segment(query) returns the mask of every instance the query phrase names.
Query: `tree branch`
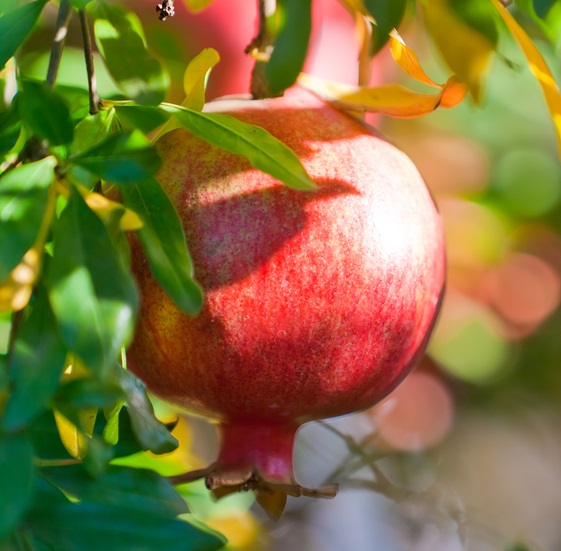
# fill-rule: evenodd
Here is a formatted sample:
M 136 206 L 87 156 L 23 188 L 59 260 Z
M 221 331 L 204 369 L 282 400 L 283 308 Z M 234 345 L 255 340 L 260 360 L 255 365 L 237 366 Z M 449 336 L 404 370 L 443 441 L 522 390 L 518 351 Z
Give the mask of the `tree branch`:
M 90 114 L 95 114 L 98 112 L 100 103 L 95 75 L 91 35 L 86 10 L 83 8 L 79 10 L 79 16 L 84 48 L 84 52 L 88 79 L 89 98 L 90 108 Z
M 69 20 L 72 13 L 70 0 L 61 0 L 53 34 L 53 37 L 49 62 L 46 79 L 46 83 L 49 87 L 53 87 L 55 83 L 68 29 Z

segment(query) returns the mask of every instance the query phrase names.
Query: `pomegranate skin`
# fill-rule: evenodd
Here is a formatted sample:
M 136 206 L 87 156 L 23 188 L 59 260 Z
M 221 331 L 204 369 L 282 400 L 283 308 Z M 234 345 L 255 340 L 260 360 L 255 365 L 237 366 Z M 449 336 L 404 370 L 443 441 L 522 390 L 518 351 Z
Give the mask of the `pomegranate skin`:
M 206 110 L 226 112 L 246 122 L 262 126 L 294 150 L 319 189 L 305 192 L 290 190 L 271 177 L 251 167 L 245 159 L 210 145 L 179 128 L 163 136 L 156 145 L 164 161 L 158 177 L 182 218 L 197 277 L 206 294 L 203 310 L 196 318 L 181 313 L 154 280 L 138 247 L 133 247 L 133 266 L 143 298 L 140 320 L 129 354 L 130 366 L 156 394 L 188 410 L 222 422 L 254 420 L 296 424 L 362 410 L 378 402 L 394 388 L 422 356 L 437 313 L 444 282 L 445 266 L 444 244 L 440 217 L 419 173 L 406 156 L 357 121 L 315 100 L 281 98 L 257 101 L 233 100 L 214 102 Z

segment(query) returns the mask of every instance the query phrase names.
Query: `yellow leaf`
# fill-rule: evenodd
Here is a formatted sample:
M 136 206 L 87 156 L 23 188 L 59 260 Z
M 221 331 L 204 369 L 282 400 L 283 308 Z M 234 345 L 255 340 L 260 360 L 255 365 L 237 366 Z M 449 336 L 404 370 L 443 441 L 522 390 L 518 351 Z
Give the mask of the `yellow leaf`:
M 40 251 L 34 247 L 28 250 L 23 257 L 22 261 L 13 269 L 8 277 L 4 281 L 0 283 L 0 312 L 17 311 L 22 310 L 28 303 L 39 274 L 41 269 L 41 256 L 43 244 Z
M 187 8 L 191 11 L 194 12 L 200 11 L 212 3 L 213 0 L 184 0 Z
M 96 407 L 81 409 L 78 415 L 80 427 L 77 426 L 66 417 L 59 410 L 53 409 L 55 420 L 61 441 L 70 455 L 76 459 L 82 460 L 87 453 L 87 449 L 88 437 L 92 437 L 98 410 Z M 89 376 L 89 370 L 75 354 L 69 353 L 66 359 L 66 367 L 61 380 L 65 382 Z
M 101 194 L 94 192 L 90 192 L 82 193 L 85 188 L 79 189 L 87 204 L 103 221 L 107 220 L 112 213 L 122 211 L 121 217 L 119 221 L 121 229 L 125 231 L 133 231 L 142 228 L 142 222 L 139 216 L 133 211 L 125 207 L 121 204 L 111 200 Z
M 186 96 L 181 105 L 194 110 L 202 111 L 205 101 L 205 96 L 206 80 L 210 70 L 220 61 L 220 57 L 217 51 L 212 48 L 206 48 L 193 58 L 188 65 L 184 74 L 183 83 L 184 89 Z M 160 130 L 153 139 L 154 143 L 163 135 L 181 126 L 174 118 L 170 118 L 167 122 Z
M 84 429 L 82 430 L 69 420 L 59 411 L 54 408 L 54 414 L 55 420 L 61 441 L 70 455 L 76 459 L 82 460 L 87 455 L 87 446 L 88 436 L 91 437 L 95 423 L 97 412 L 97 408 L 89 408 L 80 411 L 79 416 Z
M 561 95 L 559 87 L 555 81 L 543 57 L 533 42 L 508 11 L 498 0 L 492 0 L 493 3 L 522 50 L 528 62 L 529 67 L 541 86 L 543 92 L 556 129 L 559 147 L 561 156 Z
M 394 59 L 401 68 L 408 74 L 415 79 L 423 83 L 436 87 L 441 87 L 427 76 L 421 66 L 417 56 L 413 50 L 406 45 L 401 37 L 394 28 L 390 34 L 390 50 Z
M 42 269 L 42 256 L 44 247 L 55 211 L 58 188 L 54 184 L 50 189 L 42 221 L 34 244 L 24 255 L 20 263 L 12 270 L 7 278 L 0 283 L 0 312 L 20 311 L 27 305 Z
M 305 88 L 326 101 L 341 109 L 362 112 L 374 112 L 396 117 L 408 118 L 425 115 L 440 107 L 450 108 L 456 105 L 464 98 L 467 88 L 453 76 L 443 85 L 438 93 L 432 94 L 417 93 L 397 84 L 392 84 L 375 87 L 354 87 L 324 80 L 314 76 L 301 74 L 298 82 Z
M 182 104 L 185 107 L 199 111 L 203 108 L 205 101 L 205 81 L 210 70 L 220 61 L 220 57 L 217 51 L 212 48 L 206 48 L 199 53 L 188 65 L 184 75 L 183 84 L 186 97 Z
M 481 93 L 482 81 L 488 65 L 490 57 L 494 49 L 490 41 L 483 35 L 465 23 L 456 16 L 445 0 L 422 0 L 425 19 L 429 31 L 444 60 L 451 69 L 462 81 L 466 83 L 475 101 L 479 100 Z

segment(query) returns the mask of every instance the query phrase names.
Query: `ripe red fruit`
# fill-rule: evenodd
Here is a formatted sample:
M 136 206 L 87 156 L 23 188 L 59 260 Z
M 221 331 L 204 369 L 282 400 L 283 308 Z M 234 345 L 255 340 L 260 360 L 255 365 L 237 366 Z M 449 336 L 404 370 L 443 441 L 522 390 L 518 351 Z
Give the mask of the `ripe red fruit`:
M 251 168 L 248 162 L 178 129 L 163 136 L 157 145 L 164 162 L 158 179 L 179 210 L 194 261 L 197 278 L 207 293 L 202 314 L 193 318 L 180 312 L 150 275 L 146 261 L 133 246 L 133 265 L 143 297 L 141 317 L 129 356 L 131 367 L 158 396 L 218 422 L 223 444 L 215 465 L 194 474 L 207 476 L 207 485 L 219 496 L 241 489 L 257 489 L 257 497 L 274 517 L 279 515 L 288 495 L 335 495 L 331 488 L 314 491 L 296 485 L 291 467 L 294 435 L 301 423 L 366 409 L 387 395 L 422 357 L 437 314 L 444 283 L 445 261 L 441 220 L 419 173 L 407 157 L 359 122 L 315 100 L 282 98 L 257 101 L 217 101 L 209 109 L 226 112 L 244 121 L 262 126 L 294 150 L 319 189 L 307 192 L 290 190 L 269 176 Z

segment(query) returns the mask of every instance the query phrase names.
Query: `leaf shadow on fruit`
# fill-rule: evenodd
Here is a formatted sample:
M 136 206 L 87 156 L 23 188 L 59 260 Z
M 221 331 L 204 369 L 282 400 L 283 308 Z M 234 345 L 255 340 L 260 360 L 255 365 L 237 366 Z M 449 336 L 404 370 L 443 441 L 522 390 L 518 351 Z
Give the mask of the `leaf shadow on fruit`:
M 289 242 L 298 236 L 309 222 L 306 208 L 309 203 L 326 200 L 340 196 L 361 193 L 353 187 L 343 182 L 329 181 L 318 181 L 318 190 L 311 192 L 295 191 L 280 185 L 231 197 L 209 204 L 195 204 L 186 211 L 186 237 L 193 258 L 196 277 L 206 292 L 234 284 L 250 275 L 264 265 Z

